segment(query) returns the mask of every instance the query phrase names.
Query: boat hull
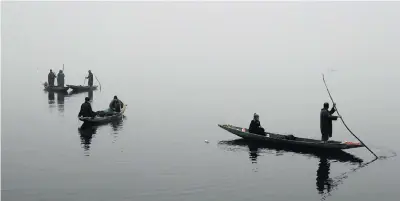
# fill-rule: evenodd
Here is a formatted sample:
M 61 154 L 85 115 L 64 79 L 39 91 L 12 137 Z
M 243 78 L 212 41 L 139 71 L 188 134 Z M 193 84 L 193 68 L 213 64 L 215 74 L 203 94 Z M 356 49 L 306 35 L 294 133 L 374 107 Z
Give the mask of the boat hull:
M 67 92 L 69 88 L 69 87 L 52 86 L 45 86 L 44 90 L 48 91 L 57 92 Z
M 244 139 L 260 142 L 267 143 L 283 144 L 293 146 L 303 147 L 316 149 L 335 150 L 349 149 L 354 148 L 363 147 L 363 145 L 359 143 L 346 142 L 332 141 L 324 142 L 320 140 L 311 139 L 305 138 L 299 138 L 297 137 L 293 139 L 287 139 L 287 135 L 265 132 L 266 136 L 249 133 L 247 129 L 239 127 L 228 125 L 217 125 L 227 131 L 240 137 Z
M 74 91 L 92 91 L 97 89 L 99 87 L 97 86 L 90 86 L 74 85 L 66 85 Z

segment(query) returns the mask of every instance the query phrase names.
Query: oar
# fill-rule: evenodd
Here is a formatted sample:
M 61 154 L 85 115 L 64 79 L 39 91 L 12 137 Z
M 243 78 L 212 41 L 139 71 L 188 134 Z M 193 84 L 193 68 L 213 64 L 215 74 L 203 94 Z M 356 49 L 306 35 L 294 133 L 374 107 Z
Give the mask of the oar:
M 100 82 L 95 74 L 93 74 L 98 82 L 99 82 L 100 88 L 100 92 L 101 90 L 102 86 L 101 88 L 101 83 Z
M 336 111 L 341 118 L 340 118 L 343 124 L 352 135 L 358 140 L 377 158 L 379 157 L 364 143 L 351 131 L 344 121 L 337 108 L 335 104 L 334 103 L 334 107 Z M 323 78 L 323 82 L 324 82 L 326 88 L 332 102 L 335 103 L 332 97 L 325 80 L 324 78 L 324 74 L 322 74 Z

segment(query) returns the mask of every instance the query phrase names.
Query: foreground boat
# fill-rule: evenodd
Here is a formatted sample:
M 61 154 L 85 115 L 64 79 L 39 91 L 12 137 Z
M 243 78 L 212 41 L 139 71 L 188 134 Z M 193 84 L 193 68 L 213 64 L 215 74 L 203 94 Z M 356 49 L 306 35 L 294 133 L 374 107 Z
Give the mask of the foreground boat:
M 218 125 L 219 127 L 240 137 L 246 139 L 266 143 L 286 144 L 291 146 L 295 146 L 311 148 L 318 149 L 337 150 L 354 148 L 363 147 L 362 143 L 348 142 L 330 141 L 324 142 L 319 140 L 304 138 L 295 137 L 290 135 L 277 134 L 273 133 L 265 132 L 265 136 L 256 134 L 248 133 L 248 129 L 234 126 L 230 125 Z
M 66 85 L 74 91 L 89 91 L 96 90 L 98 86 L 91 86 L 75 85 Z
M 44 85 L 44 90 L 54 92 L 67 92 L 69 88 L 69 87 L 53 86 L 48 86 Z
M 99 124 L 112 122 L 113 121 L 118 120 L 122 118 L 127 106 L 125 103 L 121 109 L 121 112 L 113 114 L 114 115 L 99 117 L 101 116 L 95 116 L 94 118 L 88 117 L 79 117 L 79 120 L 84 122 L 91 123 Z

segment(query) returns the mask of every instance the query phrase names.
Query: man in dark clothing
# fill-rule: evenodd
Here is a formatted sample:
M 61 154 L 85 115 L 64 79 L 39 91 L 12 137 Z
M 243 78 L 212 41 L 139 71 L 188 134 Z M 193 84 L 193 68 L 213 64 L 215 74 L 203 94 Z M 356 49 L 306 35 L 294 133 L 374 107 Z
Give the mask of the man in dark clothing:
M 50 68 L 50 71 L 48 75 L 48 82 L 49 86 L 54 86 L 54 83 L 56 76 L 52 70 Z
M 254 117 L 250 124 L 249 128 L 249 132 L 254 134 L 265 135 L 265 131 L 263 127 L 261 127 L 259 119 L 259 115 L 255 113 L 254 116 Z
M 64 87 L 64 80 L 65 76 L 62 70 L 60 70 L 57 76 L 57 82 L 58 86 Z
M 332 114 L 336 111 L 335 108 L 335 103 L 334 103 L 332 108 L 329 112 L 329 103 L 325 102 L 327 103 L 324 103 L 324 108 L 321 109 L 320 116 L 320 128 L 322 136 L 321 140 L 324 141 L 328 141 L 329 138 L 332 137 L 332 121 L 335 120 L 336 120 L 341 117 L 339 116 L 333 116 Z
M 122 101 L 121 101 L 116 97 L 118 96 L 114 96 L 114 99 L 111 101 L 109 106 L 112 111 L 116 112 L 120 112 L 122 107 L 123 107 L 123 105 Z
M 96 116 L 96 112 L 93 111 L 91 105 L 89 101 L 91 100 L 89 99 L 91 98 L 87 97 L 86 96 L 85 101 L 81 106 L 80 113 L 79 111 L 78 117 L 82 117 L 80 116 L 87 117 L 92 117 L 92 118 Z
M 90 69 L 88 72 L 89 73 L 87 77 L 85 78 L 88 79 L 88 86 L 93 86 L 93 75 Z

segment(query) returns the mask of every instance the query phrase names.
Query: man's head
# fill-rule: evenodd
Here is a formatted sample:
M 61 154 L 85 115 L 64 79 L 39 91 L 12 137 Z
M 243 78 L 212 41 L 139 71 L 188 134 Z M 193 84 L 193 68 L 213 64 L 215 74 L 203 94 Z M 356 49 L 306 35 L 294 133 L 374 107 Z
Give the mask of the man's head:
M 91 70 L 89 70 L 88 73 L 91 73 Z
M 327 109 L 329 108 L 329 103 L 327 102 L 325 102 L 323 106 L 326 110 Z
M 60 70 L 59 69 L 59 73 L 62 73 L 64 71 Z
M 255 120 L 259 120 L 259 115 L 256 113 L 254 113 L 254 118 Z
M 114 99 L 117 100 L 118 99 L 117 96 L 114 96 Z
M 50 71 L 51 72 L 53 72 L 51 68 Z
M 89 97 L 85 97 L 85 102 L 89 102 L 90 100 L 90 98 Z

